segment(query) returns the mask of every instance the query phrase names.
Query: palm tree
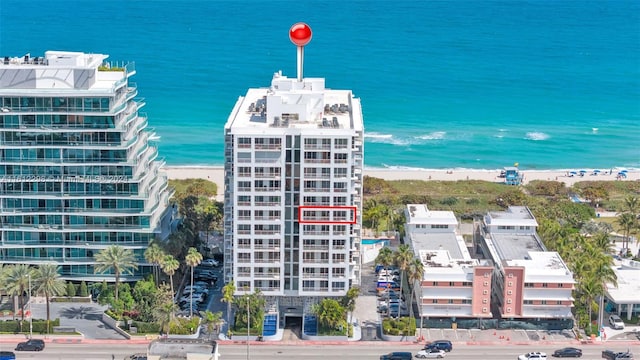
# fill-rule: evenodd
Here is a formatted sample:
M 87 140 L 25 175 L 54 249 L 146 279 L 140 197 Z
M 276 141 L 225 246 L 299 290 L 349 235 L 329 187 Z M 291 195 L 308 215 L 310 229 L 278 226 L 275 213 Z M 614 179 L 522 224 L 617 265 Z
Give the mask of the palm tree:
M 162 269 L 164 273 L 170 276 L 170 282 L 171 296 L 173 300 L 175 296 L 173 281 L 173 276 L 175 273 L 175 271 L 179 269 L 180 265 L 178 261 L 173 255 L 167 254 L 164 258 L 161 264 Z
M 628 248 L 628 243 L 630 239 L 630 235 L 637 226 L 637 219 L 635 215 L 629 212 L 626 212 L 619 215 L 617 222 L 623 232 L 624 237 L 623 244 L 623 249 Z
M 63 295 L 66 291 L 65 281 L 60 278 L 59 271 L 59 267 L 55 264 L 40 264 L 34 274 L 34 280 L 37 292 L 42 292 L 45 296 L 46 301 L 47 333 L 50 333 L 50 300 L 51 296 L 56 296 Z
M 156 243 L 152 243 L 145 251 L 144 256 L 146 261 L 154 265 L 154 278 L 157 286 L 159 280 L 159 268 L 161 263 L 164 258 L 165 254 L 164 250 Z
M 96 263 L 94 273 L 104 273 L 109 271 L 113 271 L 115 278 L 115 301 L 118 302 L 118 290 L 121 274 L 131 274 L 138 268 L 135 256 L 132 250 L 116 245 L 112 245 L 100 251 L 94 256 Z
M 202 254 L 199 253 L 196 248 L 190 247 L 185 257 L 185 261 L 187 265 L 191 268 L 191 276 L 190 281 L 191 279 L 191 287 L 193 288 L 194 274 L 194 267 L 198 265 L 202 262 L 203 258 Z M 193 289 L 190 293 L 190 317 L 193 317 Z
M 21 321 L 20 326 L 22 326 L 22 321 L 24 321 L 24 294 L 29 285 L 29 280 L 34 271 L 26 264 L 17 264 L 15 265 L 11 265 L 3 268 L 3 288 L 6 293 L 13 296 L 18 296 L 19 306 L 21 310 Z
M 216 312 L 214 313 L 208 310 L 206 311 L 201 311 L 200 314 L 202 318 L 202 322 L 206 327 L 209 338 L 210 340 L 212 334 L 220 325 L 222 321 L 222 312 Z
M 227 326 L 229 326 L 230 322 L 231 306 L 234 301 L 234 295 L 236 291 L 236 287 L 235 286 L 234 281 L 231 281 L 225 285 L 222 289 L 222 295 L 221 302 L 223 302 L 227 303 Z
M 339 302 L 333 299 L 325 298 L 319 303 L 314 306 L 312 310 L 318 318 L 318 322 L 323 325 L 326 330 L 327 328 L 332 330 L 337 328 L 345 322 L 344 315 L 345 309 L 341 306 Z
M 390 248 L 386 247 L 381 248 L 378 254 L 375 259 L 375 263 L 378 264 L 382 265 L 385 270 L 392 264 L 393 264 L 393 253 Z M 390 313 L 389 304 L 389 291 L 387 291 L 387 313 L 389 314 Z
M 407 275 L 408 281 L 411 285 L 411 294 L 409 300 L 409 308 L 411 313 L 410 315 L 413 319 L 413 308 L 412 303 L 415 296 L 416 287 L 416 283 L 420 283 L 424 277 L 424 265 L 420 258 L 414 258 L 409 265 Z
M 640 202 L 638 198 L 632 196 L 628 196 L 630 197 L 625 198 L 623 211 L 625 212 L 629 212 L 637 216 L 638 212 L 640 212 Z
M 401 272 L 400 277 L 400 288 L 401 296 L 404 292 L 404 286 L 403 288 L 404 283 L 405 273 L 414 257 L 414 255 L 410 248 L 408 244 L 403 244 L 398 247 L 397 251 L 393 254 L 395 264 L 397 265 Z

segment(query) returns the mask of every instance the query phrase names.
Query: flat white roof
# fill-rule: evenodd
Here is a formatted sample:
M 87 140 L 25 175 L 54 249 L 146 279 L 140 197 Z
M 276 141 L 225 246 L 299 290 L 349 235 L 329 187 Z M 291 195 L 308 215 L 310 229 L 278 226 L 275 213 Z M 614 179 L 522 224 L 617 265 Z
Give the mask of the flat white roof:
M 485 217 L 485 224 L 493 226 L 524 226 L 537 227 L 538 225 L 533 215 L 527 207 L 523 206 L 511 206 L 505 211 L 498 212 L 498 211 L 489 212 Z
M 305 78 L 299 81 L 295 78 L 288 78 L 277 71 L 274 75 L 270 88 L 250 88 L 244 96 L 239 98 L 224 127 L 235 133 L 249 133 L 259 131 L 266 133 L 283 133 L 282 129 L 312 129 L 314 134 L 324 134 L 331 135 L 342 132 L 363 131 L 363 120 L 360 99 L 356 98 L 350 90 L 334 90 L 325 88 L 323 78 Z
M 428 209 L 426 205 L 422 204 L 408 204 L 406 213 L 408 214 L 407 223 L 412 224 L 441 225 L 452 225 L 457 226 L 458 222 L 453 212 L 454 211 L 433 211 Z
M 640 262 L 627 259 L 623 259 L 619 265 L 614 266 L 614 270 L 617 276 L 617 280 L 618 286 L 616 287 L 610 284 L 607 284 L 607 291 L 611 299 L 618 304 L 640 304 L 640 283 Z
M 557 252 L 533 251 L 529 251 L 526 259 L 518 259 L 506 260 L 505 264 L 509 266 L 520 266 L 525 268 L 525 282 L 551 282 L 574 283 L 573 277 L 571 272 L 560 256 Z

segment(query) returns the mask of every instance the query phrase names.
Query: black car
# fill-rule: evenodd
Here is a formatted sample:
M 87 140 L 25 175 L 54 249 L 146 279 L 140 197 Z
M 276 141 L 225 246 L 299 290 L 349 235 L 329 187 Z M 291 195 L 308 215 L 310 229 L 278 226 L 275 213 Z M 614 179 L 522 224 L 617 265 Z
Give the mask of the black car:
M 424 347 L 425 350 L 434 349 L 443 350 L 449 353 L 452 349 L 452 345 L 451 341 L 447 340 L 438 340 L 426 344 Z
M 554 357 L 582 357 L 582 350 L 577 348 L 570 347 L 566 347 L 566 348 L 559 349 L 555 351 L 552 355 Z
M 19 343 L 14 350 L 19 351 L 41 351 L 44 349 L 45 345 L 44 341 L 40 339 L 29 339 L 28 341 Z
M 388 354 L 382 355 L 380 356 L 380 360 L 412 360 L 413 356 L 411 352 L 393 352 Z

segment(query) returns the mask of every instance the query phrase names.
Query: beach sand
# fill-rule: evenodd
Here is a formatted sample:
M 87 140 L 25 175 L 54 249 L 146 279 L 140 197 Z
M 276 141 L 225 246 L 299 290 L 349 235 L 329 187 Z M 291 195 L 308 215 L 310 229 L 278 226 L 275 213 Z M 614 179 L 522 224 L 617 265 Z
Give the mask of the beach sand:
M 500 170 L 480 170 L 462 169 L 440 170 L 390 169 L 378 169 L 364 168 L 364 175 L 389 180 L 439 180 L 446 181 L 469 180 L 481 180 L 493 182 L 501 182 L 505 179 L 499 178 Z M 597 175 L 592 175 L 592 171 L 582 175 L 567 176 L 570 171 L 558 170 L 520 170 L 525 175 L 523 180 L 525 184 L 533 180 L 539 180 L 558 181 L 570 186 L 577 182 L 598 180 L 615 181 L 618 170 L 613 168 L 611 175 L 609 170 L 603 171 Z M 224 169 L 220 166 L 201 167 L 187 166 L 173 166 L 163 168 L 170 179 L 182 179 L 197 178 L 206 179 L 215 183 L 218 187 L 218 195 L 215 200 L 222 201 L 224 185 Z M 627 171 L 627 178 L 620 181 L 640 181 L 640 170 Z

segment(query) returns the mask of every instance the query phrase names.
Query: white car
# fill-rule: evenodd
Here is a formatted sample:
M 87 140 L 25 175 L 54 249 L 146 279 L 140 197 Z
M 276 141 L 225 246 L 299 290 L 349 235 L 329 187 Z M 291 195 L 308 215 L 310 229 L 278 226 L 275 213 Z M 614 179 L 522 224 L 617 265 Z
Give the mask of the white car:
M 441 350 L 433 348 L 434 349 L 424 349 L 418 352 L 415 356 L 417 358 L 444 358 L 446 354 L 445 350 Z
M 625 326 L 623 321 L 618 315 L 612 314 L 609 318 L 609 323 L 611 327 L 612 328 L 618 330 L 624 329 Z
M 528 352 L 530 353 L 523 354 L 518 357 L 519 360 L 545 360 L 548 358 L 547 357 L 546 353 L 542 352 Z
M 214 259 L 206 259 L 201 262 L 201 265 L 205 266 L 216 267 L 219 265 L 218 261 L 217 261 Z

